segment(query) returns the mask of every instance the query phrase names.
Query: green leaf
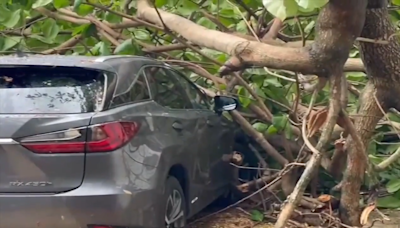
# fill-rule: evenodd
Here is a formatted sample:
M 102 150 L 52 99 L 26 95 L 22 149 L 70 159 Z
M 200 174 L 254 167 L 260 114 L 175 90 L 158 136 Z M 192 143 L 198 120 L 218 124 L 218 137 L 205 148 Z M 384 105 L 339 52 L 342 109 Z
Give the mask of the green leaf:
M 93 12 L 94 11 L 94 7 L 90 5 L 83 4 L 82 0 L 75 0 L 74 2 L 73 9 L 77 14 L 81 16 L 85 16 Z
M 237 23 L 236 27 L 236 31 L 240 32 L 241 33 L 247 33 L 247 27 L 248 29 L 247 23 L 243 20 L 241 21 L 238 23 Z
M 251 103 L 251 101 L 249 97 L 250 94 L 249 93 L 244 87 L 240 87 L 238 90 L 239 100 L 242 106 L 245 108 Z
M 298 6 L 295 0 L 262 0 L 263 4 L 266 9 L 273 15 L 278 18 L 282 20 L 284 20 L 288 17 L 294 16 L 297 14 L 298 10 Z
M 75 36 L 84 32 L 90 25 L 91 24 L 85 24 L 83 25 L 78 26 L 73 30 L 72 35 L 73 36 Z
M 95 36 L 96 38 L 97 34 L 97 29 L 96 25 L 92 24 L 89 24 L 85 27 L 84 27 L 82 32 L 80 33 L 85 37 L 90 37 Z
M 73 9 L 75 11 L 75 13 L 78 9 L 82 4 L 82 0 L 74 0 Z
M 256 83 L 257 87 L 262 87 L 264 82 L 265 76 L 263 75 L 251 75 L 251 80 L 255 85 Z
M 100 55 L 104 56 L 111 55 L 110 49 L 110 45 L 104 42 L 100 42 L 99 51 Z
M 168 0 L 157 0 L 155 1 L 155 5 L 158 9 L 159 8 L 167 4 L 168 2 Z
M 118 46 L 116 48 L 114 51 L 114 54 L 127 55 L 139 55 L 141 54 L 141 50 L 139 46 L 135 43 L 133 39 L 129 39 L 127 40 L 126 40 Z
M 263 123 L 258 122 L 254 124 L 253 123 L 253 128 L 255 129 L 259 132 L 263 133 L 263 132 L 267 131 L 268 127 L 269 126 Z
M 400 0 L 392 0 L 392 3 L 395 5 L 400 5 Z
M 293 137 L 293 132 L 290 124 L 286 124 L 285 129 L 284 127 L 284 132 L 287 139 L 292 139 Z
M 53 1 L 51 0 L 34 0 L 36 1 L 32 4 L 32 8 L 34 9 L 36 8 L 45 6 L 51 3 Z
M 277 131 L 281 131 L 285 129 L 286 125 L 288 125 L 288 117 L 287 115 L 284 115 L 280 116 L 274 116 L 272 122 L 274 126 L 279 130 Z
M 43 34 L 46 38 L 51 39 L 55 39 L 58 34 L 60 30 L 59 26 L 57 25 L 56 21 L 50 18 L 51 19 L 48 19 L 43 23 L 42 28 Z
M 270 126 L 269 126 L 267 130 L 267 134 L 272 135 L 277 134 L 278 133 L 278 129 L 273 125 L 272 125 Z
M 93 12 L 94 11 L 94 7 L 89 5 L 85 5 L 84 4 L 80 5 L 76 11 L 75 11 L 78 15 L 83 16 L 85 16 Z
M 186 52 L 188 53 L 182 53 L 185 58 L 191 61 L 200 61 L 202 60 L 201 56 L 200 56 L 196 53 L 190 52 Z
M 21 11 L 20 9 L 15 11 L 12 14 L 2 22 L 2 24 L 8 28 L 11 28 L 17 25 L 21 18 Z
M 31 10 L 33 5 L 36 1 L 34 0 L 18 0 L 19 5 L 23 8 L 21 9 L 27 10 Z
M 251 219 L 254 221 L 258 222 L 262 222 L 264 220 L 264 216 L 263 213 L 257 210 L 252 210 L 251 213 Z
M 118 23 L 122 22 L 122 17 L 113 13 L 107 12 L 105 14 L 105 20 L 111 23 Z
M 6 51 L 18 44 L 22 39 L 22 37 L 6 37 L 4 40 L 1 50 L 4 51 Z
M 0 22 L 2 22 L 8 19 L 9 19 L 11 12 L 6 8 L 5 4 L 0 4 Z
M 310 10 L 322 7 L 323 6 L 327 3 L 328 3 L 329 0 L 296 0 L 297 4 L 303 8 L 307 10 Z
M 389 193 L 393 193 L 398 191 L 399 189 L 400 191 L 400 179 L 394 179 L 390 180 L 386 185 L 386 188 Z
M 393 196 L 388 196 L 380 198 L 377 201 L 377 206 L 380 208 L 400 208 L 400 199 Z
M 264 81 L 263 86 L 266 86 L 271 85 L 277 87 L 282 87 L 283 85 L 279 82 L 278 78 L 274 77 L 267 77 Z
M 368 150 L 368 154 L 372 154 L 372 155 L 376 154 L 377 145 L 376 144 L 374 141 L 372 141 L 369 143 Z
M 315 26 L 315 21 L 311 21 L 304 29 L 304 32 L 308 34 L 309 33 L 310 33 Z
M 194 12 L 194 11 L 198 10 L 198 5 L 194 2 L 184 0 L 186 1 L 179 1 L 179 3 L 177 5 L 177 9 L 178 13 L 184 16 L 188 16 Z
M 205 17 L 201 17 L 197 22 L 197 24 L 207 28 L 209 29 L 213 29 L 213 30 L 217 28 L 218 27 L 214 24 L 216 23 L 214 23 L 207 18 Z
M 227 85 L 225 84 L 219 84 L 219 89 L 223 91 L 225 91 L 227 87 Z
M 66 7 L 70 5 L 70 1 L 68 0 L 53 0 L 53 4 L 56 9 L 58 9 Z
M 147 40 L 151 37 L 150 36 L 149 32 L 143 29 L 134 29 L 133 32 L 134 37 L 139 40 Z
M 52 39 L 50 39 L 46 37 L 41 36 L 36 34 L 32 34 L 30 37 L 30 38 L 35 39 L 47 44 L 53 44 L 54 42 L 54 40 Z

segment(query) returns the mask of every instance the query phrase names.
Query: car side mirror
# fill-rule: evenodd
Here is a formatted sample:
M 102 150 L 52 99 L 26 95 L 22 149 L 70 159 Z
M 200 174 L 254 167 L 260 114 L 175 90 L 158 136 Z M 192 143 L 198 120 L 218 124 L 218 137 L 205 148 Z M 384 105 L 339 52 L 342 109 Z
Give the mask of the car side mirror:
M 222 114 L 223 111 L 229 111 L 236 110 L 239 106 L 239 102 L 236 98 L 228 96 L 218 95 L 217 94 L 214 98 L 214 111 L 218 114 Z

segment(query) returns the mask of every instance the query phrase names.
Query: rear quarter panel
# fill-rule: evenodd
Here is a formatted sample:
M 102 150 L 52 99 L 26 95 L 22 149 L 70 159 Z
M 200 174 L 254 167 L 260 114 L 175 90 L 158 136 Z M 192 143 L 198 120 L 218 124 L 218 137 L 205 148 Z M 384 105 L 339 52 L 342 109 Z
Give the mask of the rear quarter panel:
M 138 134 L 134 137 L 132 141 L 119 150 L 111 153 L 119 153 L 118 162 L 114 156 L 114 161 L 102 161 L 105 162 L 113 162 L 110 164 L 104 164 L 104 166 L 112 166 L 117 172 L 108 178 L 114 179 L 115 183 L 125 189 L 135 191 L 139 190 L 154 189 L 161 194 L 163 184 L 168 174 L 169 169 L 175 164 L 181 164 L 189 171 L 194 155 L 193 149 L 188 151 L 187 145 L 194 145 L 187 140 L 196 140 L 192 137 L 192 132 L 186 131 L 179 135 L 171 129 L 172 123 L 177 114 L 166 110 L 153 101 L 149 101 L 116 108 L 99 113 L 94 116 L 91 124 L 95 124 L 114 121 L 134 121 L 139 123 L 140 127 Z M 87 154 L 87 162 L 91 162 L 92 159 L 96 159 L 97 154 Z M 187 128 L 194 130 L 196 123 L 188 123 Z M 189 118 L 183 115 L 182 118 Z

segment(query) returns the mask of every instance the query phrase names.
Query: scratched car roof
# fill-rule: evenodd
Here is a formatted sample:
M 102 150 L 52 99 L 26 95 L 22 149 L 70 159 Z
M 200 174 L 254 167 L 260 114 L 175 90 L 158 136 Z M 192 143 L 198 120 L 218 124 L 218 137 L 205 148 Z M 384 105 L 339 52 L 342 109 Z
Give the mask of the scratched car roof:
M 154 63 L 156 60 L 150 58 L 138 56 L 119 55 L 109 56 L 89 56 L 57 55 L 29 55 L 22 57 L 8 55 L 10 56 L 0 56 L 0 67 L 9 66 L 50 66 L 73 67 L 78 67 L 94 69 L 100 70 L 115 71 L 115 66 L 120 65 L 122 59 L 128 59 L 140 62 L 146 62 L 150 61 Z

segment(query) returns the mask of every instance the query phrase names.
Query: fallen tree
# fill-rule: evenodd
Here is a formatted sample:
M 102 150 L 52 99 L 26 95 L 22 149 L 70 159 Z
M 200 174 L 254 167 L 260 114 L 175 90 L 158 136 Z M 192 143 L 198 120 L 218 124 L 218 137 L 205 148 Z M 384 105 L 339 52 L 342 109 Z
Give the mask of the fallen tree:
M 154 3 L 147 0 L 96 3 L 91 1 L 77 1 L 72 5 L 67 1 L 58 0 L 50 1 L 42 0 L 30 5 L 16 0 L 14 5 L 8 4 L 0 11 L 4 16 L 0 21 L 4 36 L 0 38 L 1 50 L 5 53 L 14 53 L 14 49 L 43 54 L 84 54 L 88 55 L 133 54 L 152 56 L 195 73 L 196 82 L 211 96 L 216 93 L 236 94 L 242 101 L 244 108 L 243 112 L 233 111 L 232 116 L 242 127 L 282 169 L 281 174 L 266 172 L 256 180 L 241 184 L 237 187 L 244 192 L 259 188 L 267 181 L 275 184 L 267 186 L 270 192 L 280 187 L 288 198 L 283 204 L 274 227 L 283 227 L 295 217 L 296 206 L 310 207 L 310 200 L 302 197 L 308 185 L 316 197 L 317 174 L 320 165 L 340 182 L 336 189 L 342 190 L 339 209 L 342 222 L 351 225 L 360 225 L 360 191 L 366 170 L 371 192 L 379 187 L 377 173 L 395 163 L 399 153 L 377 165 L 372 164 L 367 155 L 367 149 L 377 125 L 382 117 L 388 118 L 390 108 L 399 109 L 397 98 L 400 71 L 397 69 L 400 49 L 396 36 L 396 30 L 391 21 L 386 0 L 332 0 L 314 7 L 310 1 L 297 1 L 299 5 L 289 6 L 281 5 L 281 10 L 272 10 L 286 1 L 264 1 L 265 7 L 257 3 L 245 3 L 240 0 L 216 4 L 205 1 L 178 4 L 159 1 Z M 271 77 L 280 78 L 274 83 L 285 84 L 284 89 L 295 95 L 295 99 L 278 102 L 280 98 L 265 89 L 265 80 Z M 369 80 L 361 94 L 347 79 L 345 72 L 366 72 Z M 309 12 L 304 17 L 315 17 L 314 25 L 307 34 L 314 37 L 312 41 L 307 40 L 301 19 L 302 9 Z M 360 98 L 356 115 L 348 117 L 349 91 Z M 321 101 L 320 96 L 327 93 L 324 89 L 326 84 L 330 85 L 328 105 L 313 106 Z M 308 107 L 302 104 L 300 85 L 312 94 L 308 101 Z M 350 58 L 355 42 L 359 48 L 362 58 Z M 341 141 L 336 141 L 333 157 L 328 154 L 332 139 L 337 139 L 342 135 Z M 297 36 L 287 37 L 285 28 L 297 28 Z M 257 155 L 258 161 L 265 170 L 268 164 L 262 156 Z M 31 11 L 26 18 L 22 17 L 18 6 Z M 335 171 L 336 164 L 343 164 L 347 161 L 347 165 Z M 390 128 L 397 131 L 398 127 L 389 120 Z M 313 84 L 311 75 L 315 75 L 319 82 Z M 290 138 L 291 133 L 302 140 L 296 141 Z M 244 24 L 242 31 L 238 31 L 238 22 Z M 262 83 L 256 82 L 254 75 L 261 77 Z M 226 15 L 219 15 L 224 9 L 230 12 Z M 255 74 L 257 68 L 262 67 L 262 73 Z M 236 15 L 227 22 L 230 13 Z M 375 205 L 376 198 L 372 197 L 371 204 Z M 342 178 L 342 169 L 347 168 Z M 297 7 L 294 14 L 292 7 Z

